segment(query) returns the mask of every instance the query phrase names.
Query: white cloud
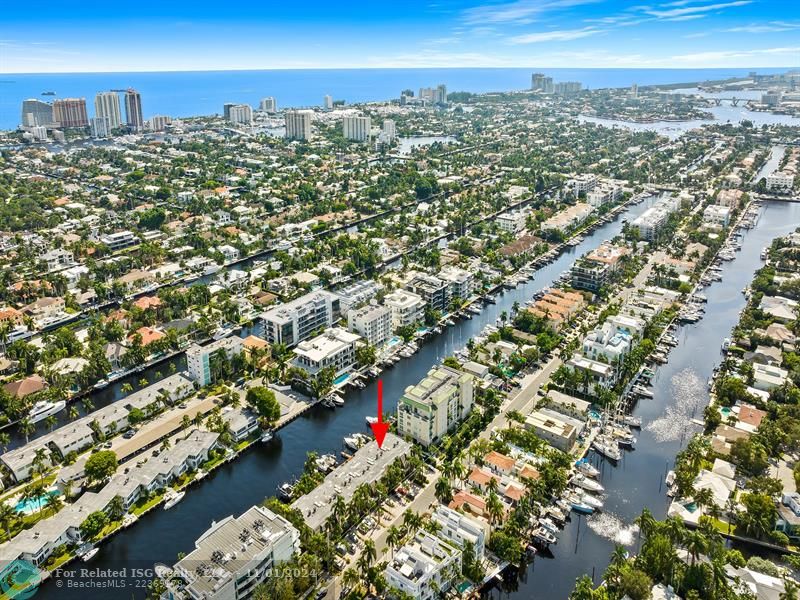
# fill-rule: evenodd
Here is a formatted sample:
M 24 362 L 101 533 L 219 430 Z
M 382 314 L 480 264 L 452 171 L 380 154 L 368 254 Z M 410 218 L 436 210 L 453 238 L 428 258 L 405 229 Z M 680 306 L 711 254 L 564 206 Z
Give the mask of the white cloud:
M 558 41 L 569 41 L 588 37 L 602 33 L 605 31 L 594 27 L 586 27 L 581 29 L 567 30 L 558 30 L 546 32 L 537 32 L 519 35 L 509 38 L 510 42 L 516 44 L 527 44 Z
M 721 66 L 745 59 L 765 57 L 782 57 L 784 56 L 796 58 L 800 51 L 800 47 L 776 47 L 771 48 L 748 50 L 738 50 L 712 51 L 684 54 L 671 57 L 673 61 L 685 64 L 717 66 Z
M 724 32 L 741 33 L 751 33 L 756 34 L 761 33 L 782 32 L 800 29 L 800 22 L 773 21 L 766 23 L 758 24 L 754 23 L 749 25 L 734 27 L 723 30 Z
M 491 4 L 481 5 L 466 9 L 463 13 L 463 17 L 466 22 L 475 24 L 496 23 L 511 23 L 524 24 L 532 22 L 533 18 L 545 12 L 598 2 L 600 0 L 516 0 L 515 2 L 500 4 Z
M 736 1 L 702 5 L 700 6 L 684 6 L 677 8 L 668 8 L 676 5 L 663 5 L 657 9 L 646 7 L 642 7 L 645 13 L 658 18 L 665 19 L 674 19 L 678 17 L 719 10 L 726 8 L 737 7 L 751 4 L 753 0 L 734 0 Z M 667 7 L 666 11 L 659 9 Z

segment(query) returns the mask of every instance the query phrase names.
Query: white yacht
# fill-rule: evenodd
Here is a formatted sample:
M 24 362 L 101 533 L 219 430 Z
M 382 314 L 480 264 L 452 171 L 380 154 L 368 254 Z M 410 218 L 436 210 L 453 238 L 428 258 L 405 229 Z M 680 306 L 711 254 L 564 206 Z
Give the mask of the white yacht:
M 63 410 L 66 406 L 66 401 L 62 400 L 56 402 L 42 401 L 37 402 L 32 408 L 28 416 L 31 423 L 36 423 Z
M 165 494 L 165 499 L 164 510 L 169 510 L 181 501 L 185 495 L 186 491 L 181 491 L 175 492 L 171 490 Z

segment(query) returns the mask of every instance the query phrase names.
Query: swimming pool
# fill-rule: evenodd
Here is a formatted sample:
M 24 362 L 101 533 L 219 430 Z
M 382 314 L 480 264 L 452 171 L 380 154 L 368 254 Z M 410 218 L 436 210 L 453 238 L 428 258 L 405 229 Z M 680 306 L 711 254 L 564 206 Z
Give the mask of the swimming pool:
M 22 513 L 29 513 L 38 511 L 46 506 L 48 498 L 60 495 L 59 490 L 51 490 L 44 495 L 34 498 L 22 500 L 15 505 L 15 511 Z
M 347 381 L 350 376 L 350 374 L 348 373 L 344 373 L 336 378 L 335 380 L 334 378 L 334 385 L 340 385 Z

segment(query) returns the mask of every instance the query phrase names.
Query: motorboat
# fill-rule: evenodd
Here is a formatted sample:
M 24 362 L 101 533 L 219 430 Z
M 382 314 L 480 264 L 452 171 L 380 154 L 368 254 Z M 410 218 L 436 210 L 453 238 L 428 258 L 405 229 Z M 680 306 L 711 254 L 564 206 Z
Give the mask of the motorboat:
M 81 555 L 81 560 L 84 562 L 88 562 L 99 552 L 99 548 L 97 547 L 93 547 L 85 553 Z
M 596 510 L 602 508 L 603 504 L 602 500 L 588 493 L 584 493 L 579 496 L 581 501 L 585 504 L 592 507 Z
M 353 434 L 344 438 L 344 442 L 345 446 L 351 450 L 355 451 L 359 449 L 363 446 L 370 441 L 370 437 L 364 434 L 358 433 Z
M 279 486 L 278 491 L 279 498 L 286 501 L 291 500 L 294 487 L 291 483 L 285 482 Z
M 334 405 L 339 407 L 344 406 L 345 402 L 343 398 L 337 394 L 333 394 L 330 398 Z
M 641 428 L 642 424 L 642 418 L 631 415 L 626 415 L 622 418 L 622 422 L 630 427 Z
M 42 400 L 43 401 L 36 402 L 29 412 L 28 418 L 31 423 L 36 423 L 63 410 L 66 406 L 66 401 L 62 400 L 53 402 Z
M 184 497 L 186 492 L 182 490 L 177 492 L 170 490 L 165 495 L 165 499 L 164 510 L 169 510 L 181 501 Z
M 260 436 L 260 441 L 265 443 L 271 441 L 274 437 L 274 433 L 271 431 L 266 431 Z
M 603 492 L 604 488 L 601 484 L 594 480 L 580 473 L 573 476 L 572 483 L 586 490 L 594 492 Z
M 611 441 L 603 439 L 595 439 L 592 444 L 594 449 L 600 454 L 612 460 L 617 461 L 621 459 L 621 454 L 618 445 L 615 441 Z
M 582 514 L 592 514 L 596 511 L 593 507 L 583 502 L 581 498 L 574 496 L 569 500 L 572 511 Z
M 599 476 L 600 472 L 597 468 L 590 464 L 585 458 L 576 462 L 575 465 L 576 469 L 583 475 L 595 478 Z
M 326 474 L 333 470 L 337 464 L 336 457 L 331 454 L 326 454 L 321 456 L 316 459 L 316 467 L 321 473 Z
M 557 543 L 557 538 L 553 534 L 543 527 L 539 527 L 533 534 L 534 541 L 538 542 L 545 545 L 553 544 Z
M 539 519 L 539 525 L 554 535 L 555 535 L 561 530 L 553 521 L 546 517 Z
M 366 416 L 366 423 L 368 426 L 374 424 L 378 422 L 378 417 L 370 416 Z

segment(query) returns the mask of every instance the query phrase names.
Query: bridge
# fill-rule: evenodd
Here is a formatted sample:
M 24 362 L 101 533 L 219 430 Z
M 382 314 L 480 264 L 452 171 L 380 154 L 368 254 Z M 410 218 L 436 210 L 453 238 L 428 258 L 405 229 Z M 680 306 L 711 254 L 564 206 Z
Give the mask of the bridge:
M 716 106 L 721 106 L 723 99 L 731 102 L 732 106 L 736 107 L 741 100 L 743 99 L 735 97 L 728 97 L 720 98 L 714 97 L 710 99 L 715 102 Z

